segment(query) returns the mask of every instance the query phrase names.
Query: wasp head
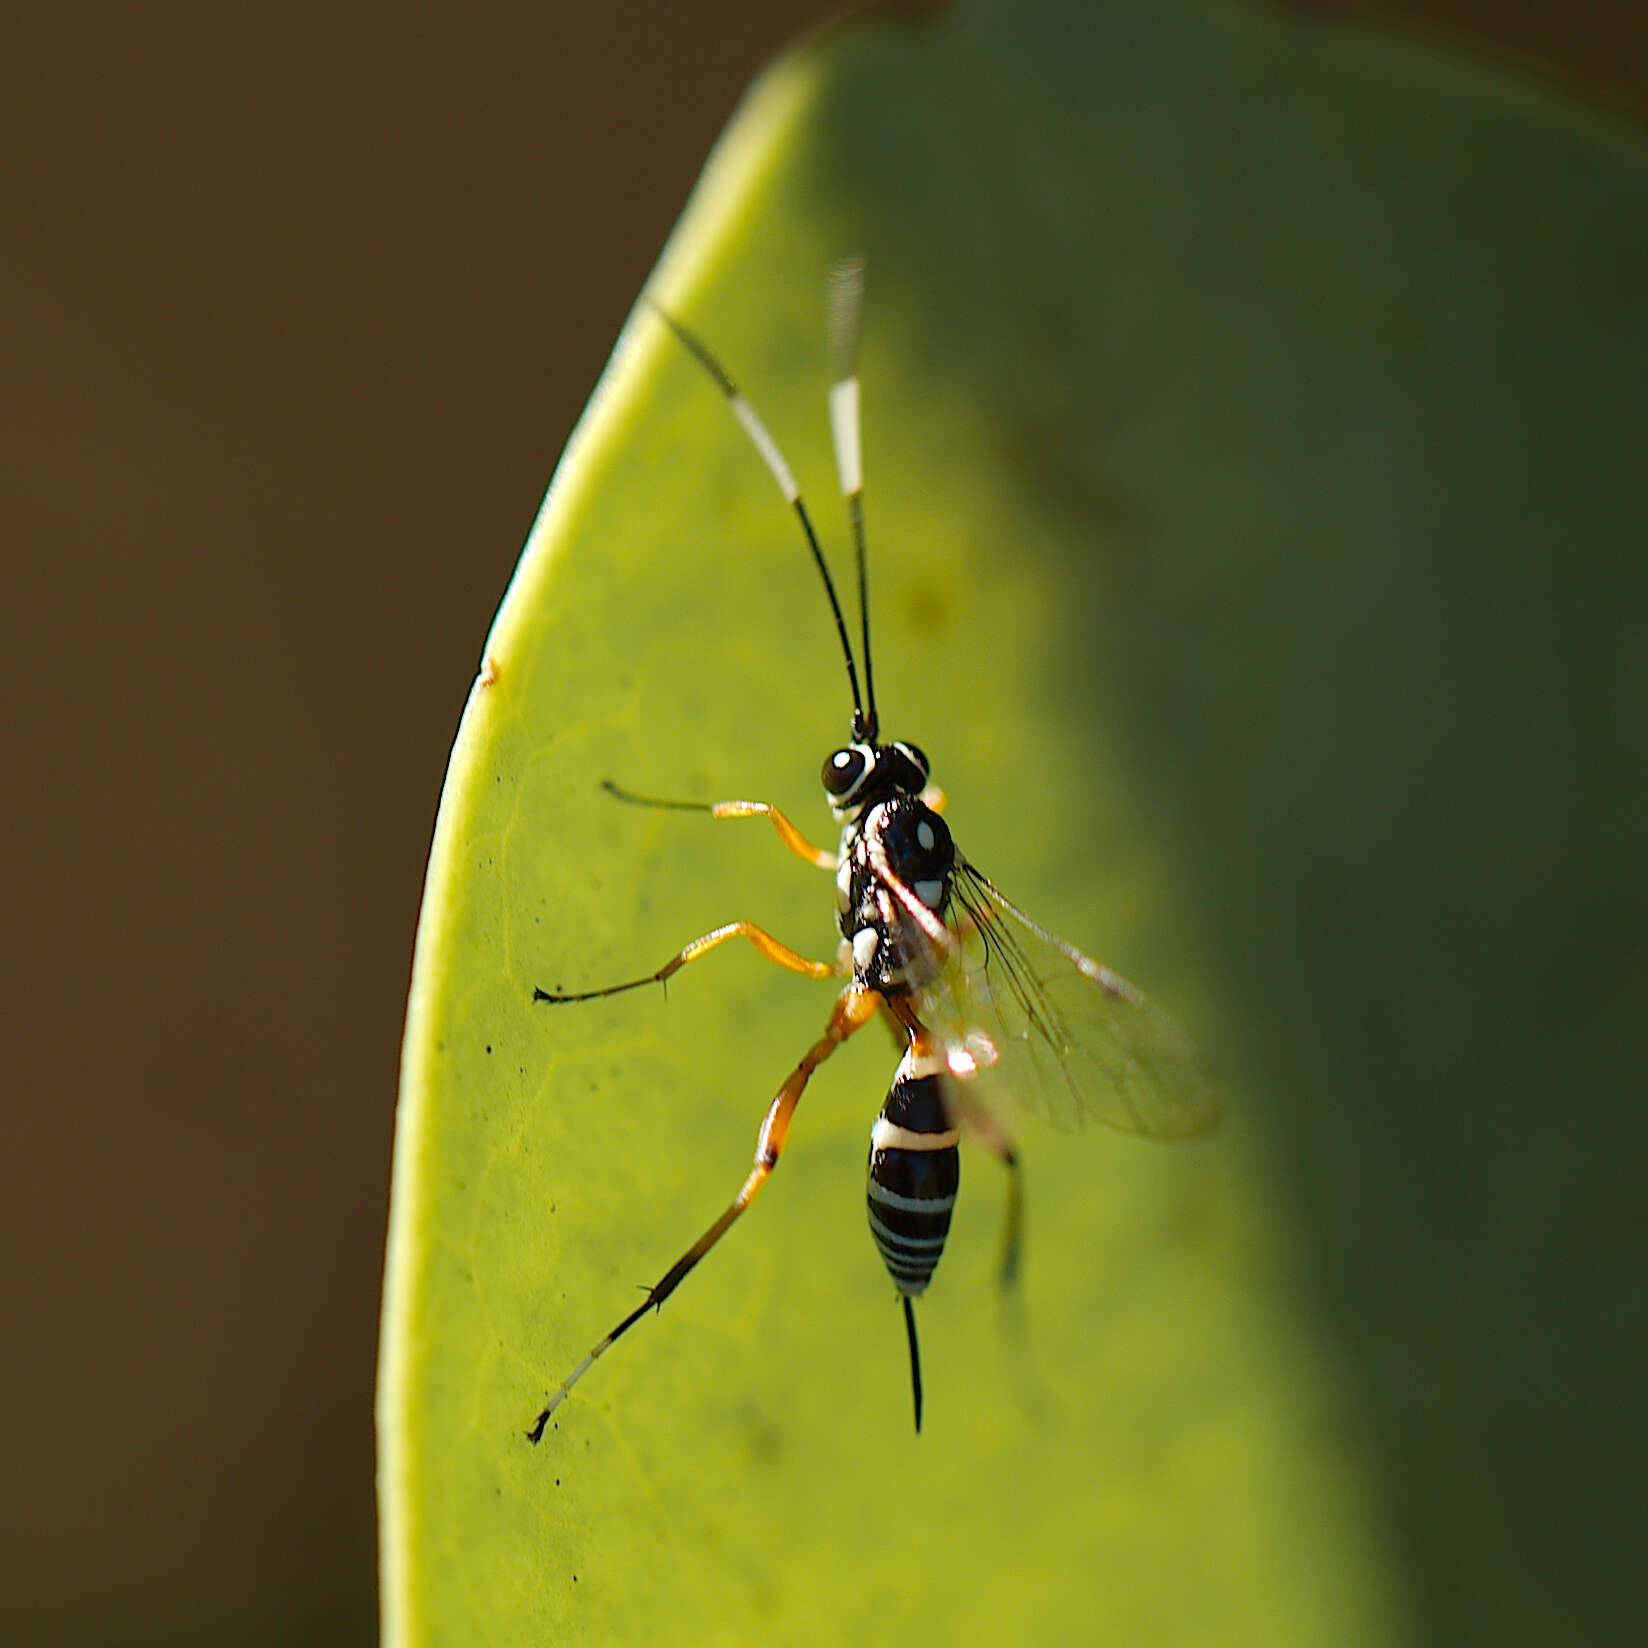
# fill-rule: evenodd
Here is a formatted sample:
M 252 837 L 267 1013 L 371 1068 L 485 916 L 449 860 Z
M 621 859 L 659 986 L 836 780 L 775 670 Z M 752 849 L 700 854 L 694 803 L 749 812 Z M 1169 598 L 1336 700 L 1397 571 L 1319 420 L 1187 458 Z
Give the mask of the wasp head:
M 858 817 L 866 808 L 900 795 L 919 796 L 927 784 L 930 767 L 926 755 L 916 746 L 902 740 L 883 745 L 872 740 L 858 742 L 836 749 L 823 765 L 821 778 L 833 811 L 840 818 Z

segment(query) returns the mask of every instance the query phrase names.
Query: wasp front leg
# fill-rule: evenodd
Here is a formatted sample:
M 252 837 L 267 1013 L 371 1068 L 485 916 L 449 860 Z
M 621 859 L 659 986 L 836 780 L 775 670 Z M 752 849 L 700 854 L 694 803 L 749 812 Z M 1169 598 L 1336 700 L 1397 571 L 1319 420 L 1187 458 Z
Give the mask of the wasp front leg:
M 731 800 L 709 803 L 642 796 L 626 790 L 607 779 L 601 786 L 617 799 L 630 804 L 673 810 L 704 812 L 717 819 L 765 817 L 771 821 L 783 845 L 797 856 L 818 867 L 833 871 L 838 867 L 836 854 L 812 843 L 783 811 L 770 803 L 747 800 Z

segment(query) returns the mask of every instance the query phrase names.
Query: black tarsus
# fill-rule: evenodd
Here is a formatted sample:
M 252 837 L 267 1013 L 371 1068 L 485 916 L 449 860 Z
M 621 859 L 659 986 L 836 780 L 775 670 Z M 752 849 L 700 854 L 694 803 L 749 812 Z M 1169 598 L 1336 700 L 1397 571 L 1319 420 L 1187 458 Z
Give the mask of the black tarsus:
M 713 811 L 712 803 L 645 796 L 626 790 L 610 779 L 602 779 L 600 787 L 617 799 L 626 803 L 657 808 L 709 812 Z
M 901 1295 L 910 1355 L 914 1410 L 914 1426 L 916 1433 L 920 1433 L 921 1427 L 923 1400 L 917 1337 L 912 1298 L 908 1295 Z

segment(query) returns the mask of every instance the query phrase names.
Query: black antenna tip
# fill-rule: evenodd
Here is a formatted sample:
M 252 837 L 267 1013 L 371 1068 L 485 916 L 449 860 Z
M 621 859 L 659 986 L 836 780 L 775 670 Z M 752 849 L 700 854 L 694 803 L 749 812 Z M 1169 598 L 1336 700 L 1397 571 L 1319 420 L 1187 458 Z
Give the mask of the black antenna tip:
M 736 397 L 738 393 L 736 385 L 725 369 L 699 337 L 649 294 L 645 298 L 646 303 L 677 339 L 711 376 L 729 399 Z

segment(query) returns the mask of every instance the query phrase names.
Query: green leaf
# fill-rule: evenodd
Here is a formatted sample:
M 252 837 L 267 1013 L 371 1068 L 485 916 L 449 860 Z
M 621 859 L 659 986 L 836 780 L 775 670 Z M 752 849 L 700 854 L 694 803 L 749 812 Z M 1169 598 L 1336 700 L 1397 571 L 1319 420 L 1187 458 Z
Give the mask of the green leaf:
M 1585 1112 L 1633 1089 L 1623 1050 L 1644 979 L 1616 939 L 1622 889 L 1642 886 L 1622 828 L 1643 652 L 1627 638 L 1644 589 L 1637 490 L 1648 348 L 1648 170 L 1642 142 L 1505 79 L 1345 32 L 1237 10 L 973 2 L 922 24 L 858 23 L 769 73 L 718 150 L 653 286 L 717 350 L 784 446 L 851 587 L 827 444 L 823 273 L 844 252 L 869 256 L 863 383 L 877 683 L 885 730 L 927 749 L 963 850 L 1015 898 L 1143 985 L 1193 1031 L 1227 1075 L 1227 1126 L 1207 1141 L 1165 1147 L 1093 1129 L 1024 1137 L 1030 1232 L 1021 1330 L 1000 1322 L 991 1276 L 1004 1188 L 987 1154 L 968 1154 L 952 1244 L 921 1311 L 926 1431 L 912 1435 L 901 1318 L 860 1211 L 867 1136 L 895 1058 L 872 1029 L 817 1073 L 770 1189 L 676 1296 L 593 1369 L 535 1449 L 523 1437 L 545 1395 L 728 1202 L 774 1088 L 823 1026 L 832 991 L 724 949 L 654 990 L 573 1006 L 533 1005 L 532 987 L 586 989 L 650 970 L 697 933 L 742 917 L 821 957 L 835 944 L 830 880 L 783 853 L 766 827 L 620 806 L 600 781 L 686 798 L 759 797 L 827 837 L 817 765 L 847 731 L 848 696 L 825 606 L 793 519 L 715 390 L 651 313 L 639 310 L 564 461 L 487 644 L 443 795 L 414 967 L 398 1130 L 380 1406 L 386 1640 L 398 1643 L 1388 1642 L 1606 1636 L 1585 1565 L 1625 1534 L 1549 1522 L 1625 1465 L 1626 1333 L 1607 1306 L 1638 1286 L 1620 1234 L 1638 1115 Z

